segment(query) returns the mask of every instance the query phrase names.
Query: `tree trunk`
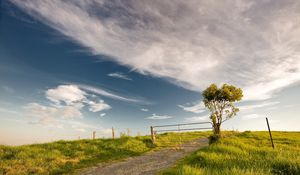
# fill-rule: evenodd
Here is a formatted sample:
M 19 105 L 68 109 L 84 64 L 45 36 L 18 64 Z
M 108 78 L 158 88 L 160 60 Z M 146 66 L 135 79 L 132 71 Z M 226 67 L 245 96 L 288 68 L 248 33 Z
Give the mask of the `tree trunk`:
M 220 129 L 221 124 L 218 123 L 214 123 L 213 128 L 214 126 L 214 134 L 216 135 L 220 135 L 221 131 L 221 127 Z

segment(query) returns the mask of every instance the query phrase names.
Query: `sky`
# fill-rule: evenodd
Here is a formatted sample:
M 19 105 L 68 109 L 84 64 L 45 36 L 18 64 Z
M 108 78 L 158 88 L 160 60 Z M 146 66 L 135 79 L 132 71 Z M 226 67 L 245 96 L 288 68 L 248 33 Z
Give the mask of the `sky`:
M 236 117 L 223 123 L 223 129 L 238 130 L 267 130 L 265 117 L 269 118 L 271 130 L 300 131 L 300 117 L 300 1 L 288 0 L 232 0 L 219 1 L 191 0 L 185 1 L 175 0 L 153 1 L 141 0 L 137 1 L 99 0 L 40 1 L 36 0 L 2 0 L 0 10 L 0 144 L 15 145 L 46 142 L 63 139 L 91 138 L 92 132 L 96 131 L 96 137 L 109 137 L 113 126 L 117 133 L 124 132 L 129 128 L 131 135 L 148 134 L 150 125 L 172 124 L 209 121 L 209 113 L 202 102 L 201 92 L 212 83 L 219 85 L 226 83 L 242 88 L 244 95 L 242 102 L 235 103 L 241 109 Z

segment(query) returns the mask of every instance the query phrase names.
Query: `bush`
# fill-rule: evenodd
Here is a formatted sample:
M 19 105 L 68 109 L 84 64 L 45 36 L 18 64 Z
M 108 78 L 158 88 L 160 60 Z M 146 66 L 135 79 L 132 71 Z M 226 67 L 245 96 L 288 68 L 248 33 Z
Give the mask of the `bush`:
M 221 140 L 221 135 L 219 134 L 214 134 L 210 136 L 209 137 L 209 144 L 211 144 L 219 142 L 220 138 Z

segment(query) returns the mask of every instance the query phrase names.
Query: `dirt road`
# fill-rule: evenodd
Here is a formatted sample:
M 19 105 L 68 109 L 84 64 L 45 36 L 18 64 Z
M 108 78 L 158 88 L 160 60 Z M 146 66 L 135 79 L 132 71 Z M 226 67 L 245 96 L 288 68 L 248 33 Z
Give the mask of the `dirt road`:
M 193 152 L 208 145 L 208 139 L 199 139 L 182 145 L 180 150 L 172 149 L 164 149 L 154 152 L 147 153 L 141 156 L 128 158 L 123 161 L 111 164 L 95 166 L 85 170 L 84 170 L 78 174 L 85 175 L 152 175 L 156 173 L 173 165 L 175 162 L 184 157 L 188 154 Z

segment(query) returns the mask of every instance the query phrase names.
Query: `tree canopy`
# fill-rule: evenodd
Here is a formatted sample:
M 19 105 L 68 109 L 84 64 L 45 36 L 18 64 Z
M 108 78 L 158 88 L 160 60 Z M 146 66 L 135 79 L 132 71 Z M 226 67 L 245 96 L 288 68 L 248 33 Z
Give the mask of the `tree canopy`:
M 203 100 L 204 103 L 206 107 L 210 110 L 211 114 L 210 118 L 211 118 L 214 129 L 214 134 L 220 134 L 220 128 L 222 123 L 226 120 L 236 115 L 239 110 L 237 107 L 235 107 L 233 103 L 241 100 L 243 96 L 243 92 L 241 89 L 231 85 L 225 84 L 223 84 L 221 88 L 218 88 L 216 84 L 211 84 L 207 89 L 203 91 L 202 95 L 204 99 Z

